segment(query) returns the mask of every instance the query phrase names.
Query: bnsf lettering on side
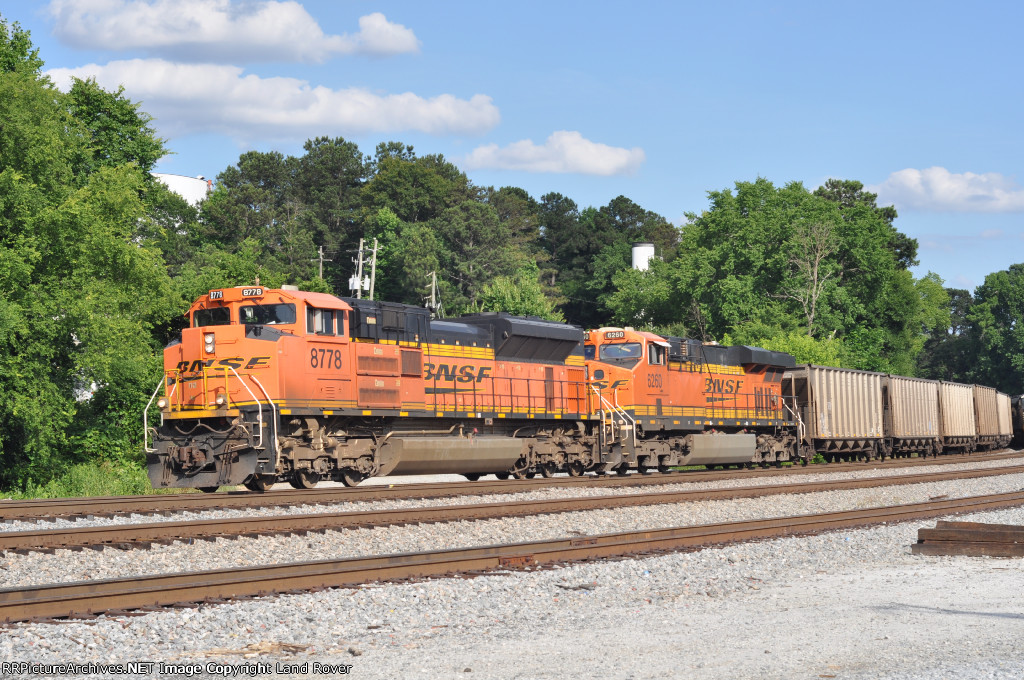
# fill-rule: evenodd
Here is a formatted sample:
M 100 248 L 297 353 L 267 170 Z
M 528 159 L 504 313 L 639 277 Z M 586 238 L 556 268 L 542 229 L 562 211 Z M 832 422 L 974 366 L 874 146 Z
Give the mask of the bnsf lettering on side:
M 202 369 L 217 366 L 229 368 L 250 370 L 254 369 L 265 368 L 269 365 L 270 356 L 262 356 L 260 357 L 253 357 L 247 360 L 242 357 L 235 357 L 225 358 L 218 360 L 212 359 L 206 360 L 182 361 L 177 364 L 176 368 L 179 373 L 199 373 Z
M 424 379 L 428 380 L 465 383 L 474 382 L 479 383 L 490 376 L 491 367 L 484 366 L 478 367 L 470 365 L 444 364 L 427 363 L 424 367 Z

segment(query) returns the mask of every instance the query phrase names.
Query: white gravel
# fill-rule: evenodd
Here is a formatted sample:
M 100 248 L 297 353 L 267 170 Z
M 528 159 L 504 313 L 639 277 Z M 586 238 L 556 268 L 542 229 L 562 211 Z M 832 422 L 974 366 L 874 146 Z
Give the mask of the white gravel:
M 1024 674 L 1019 644 L 1024 628 L 1024 560 L 916 557 L 909 554 L 918 529 L 931 521 L 742 545 L 638 560 L 596 563 L 545 571 L 329 591 L 131 617 L 59 624 L 16 624 L 0 634 L 0 659 L 39 662 L 182 661 L 224 664 L 256 662 L 351 664 L 350 676 L 365 678 L 679 678 L 870 678 L 1016 678 Z M 209 568 L 214 566 L 401 551 L 709 522 L 911 502 L 943 494 L 953 497 L 1022 489 L 1024 474 L 985 479 L 865 490 L 563 514 L 548 517 L 337 532 L 305 537 L 270 537 L 159 547 L 151 551 L 105 551 L 3 557 L 2 585 Z M 1024 508 L 974 515 L 971 519 L 1024 525 Z M 290 655 L 282 644 L 298 645 Z

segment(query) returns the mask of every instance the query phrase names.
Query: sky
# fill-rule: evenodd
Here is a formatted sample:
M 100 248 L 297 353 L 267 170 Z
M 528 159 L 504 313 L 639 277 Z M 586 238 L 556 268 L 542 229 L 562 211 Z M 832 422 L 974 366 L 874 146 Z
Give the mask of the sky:
M 585 206 L 601 207 L 620 194 L 674 222 L 708 208 L 707 193 L 764 177 L 779 186 L 797 180 L 812 190 L 830 178 L 859 180 L 879 195 L 879 204 L 897 206 L 896 228 L 919 241 L 917 276 L 934 271 L 951 287 L 974 289 L 988 274 L 1024 260 L 1024 82 L 1023 3 L 1013 2 L 750 2 L 454 1 L 67 0 L 31 3 L 0 0 L 0 15 L 28 29 L 52 80 L 65 90 L 73 77 L 93 77 L 108 90 L 119 87 L 155 119 L 153 125 L 173 153 L 160 161 L 156 171 L 213 178 L 250 149 L 301 155 L 304 141 L 318 136 L 345 137 L 370 156 L 380 141 L 403 141 L 420 154 L 441 153 L 480 186 L 520 186 L 537 198 L 554 190 Z

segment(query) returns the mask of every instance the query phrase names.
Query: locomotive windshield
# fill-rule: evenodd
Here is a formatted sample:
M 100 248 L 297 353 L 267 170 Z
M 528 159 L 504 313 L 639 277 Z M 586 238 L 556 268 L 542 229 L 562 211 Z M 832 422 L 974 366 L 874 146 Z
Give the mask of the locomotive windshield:
M 193 323 L 194 327 L 200 327 L 222 325 L 227 325 L 231 324 L 230 311 L 229 307 L 216 307 L 214 308 L 196 310 L 193 315 Z
M 642 347 L 641 343 L 630 343 L 605 344 L 601 346 L 601 359 L 608 360 L 638 358 L 642 357 Z
M 287 304 L 253 305 L 241 306 L 240 311 L 240 322 L 247 325 L 266 325 L 289 324 L 296 323 L 296 309 L 295 304 Z

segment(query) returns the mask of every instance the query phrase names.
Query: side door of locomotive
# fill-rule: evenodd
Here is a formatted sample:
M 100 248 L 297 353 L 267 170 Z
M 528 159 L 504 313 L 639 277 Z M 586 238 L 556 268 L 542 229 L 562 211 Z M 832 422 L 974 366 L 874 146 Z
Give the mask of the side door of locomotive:
M 668 361 L 668 344 L 650 340 L 646 341 L 646 378 L 642 384 L 648 397 L 646 401 L 650 408 L 650 414 L 656 416 L 666 416 L 666 408 L 671 402 L 669 390 Z
M 350 398 L 351 371 L 348 336 L 345 327 L 346 314 L 343 310 L 318 308 L 307 304 L 305 312 L 306 341 L 303 362 L 310 402 L 309 406 L 332 409 L 342 407 L 341 402 Z

